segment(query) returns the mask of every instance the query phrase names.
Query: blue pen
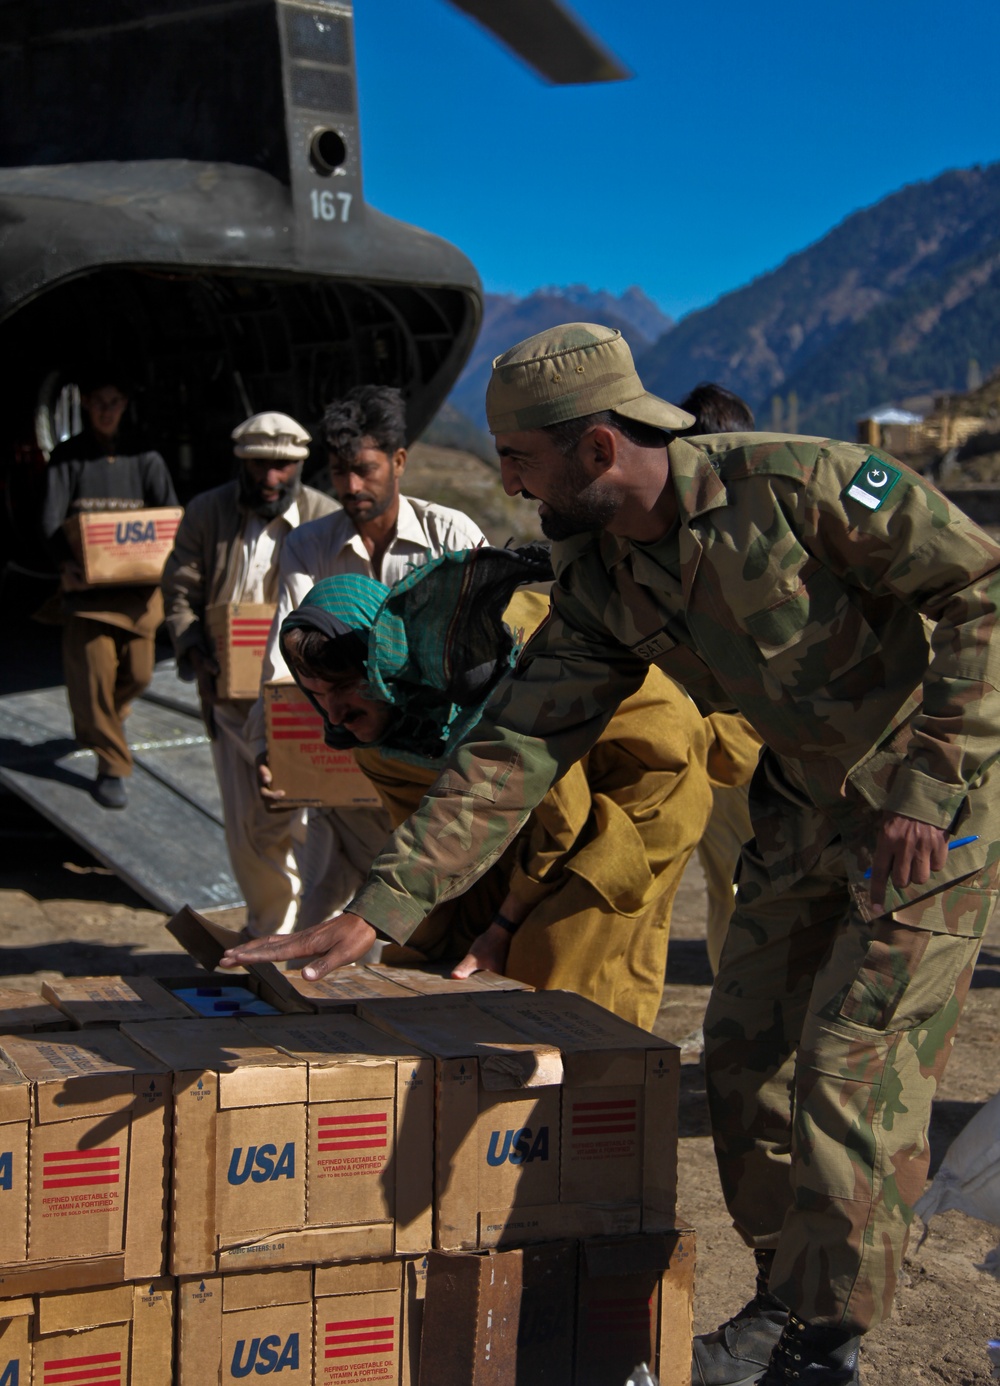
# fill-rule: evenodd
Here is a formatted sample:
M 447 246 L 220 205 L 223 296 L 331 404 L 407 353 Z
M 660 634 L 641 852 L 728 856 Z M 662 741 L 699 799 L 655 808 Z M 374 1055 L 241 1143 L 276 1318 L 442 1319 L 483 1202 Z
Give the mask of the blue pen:
M 949 843 L 947 849 L 949 852 L 955 849 L 972 843 L 978 840 L 978 835 L 971 835 L 953 841 Z M 870 867 L 863 875 L 863 879 L 869 880 L 873 872 Z

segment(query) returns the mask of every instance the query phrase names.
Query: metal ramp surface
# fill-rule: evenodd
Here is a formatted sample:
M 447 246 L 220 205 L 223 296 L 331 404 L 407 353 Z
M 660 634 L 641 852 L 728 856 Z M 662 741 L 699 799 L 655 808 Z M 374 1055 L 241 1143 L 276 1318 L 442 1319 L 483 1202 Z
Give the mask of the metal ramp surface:
M 65 689 L 57 686 L 0 696 L 0 781 L 90 852 L 157 908 L 172 914 L 186 903 L 201 911 L 230 908 L 243 903 L 230 869 L 223 831 L 221 804 L 208 740 L 200 715 L 194 688 L 178 680 L 172 662 L 159 663 L 150 688 L 134 705 L 126 726 L 135 761 L 126 811 L 107 811 L 95 803 L 89 791 L 96 770 L 93 754 L 75 747 Z

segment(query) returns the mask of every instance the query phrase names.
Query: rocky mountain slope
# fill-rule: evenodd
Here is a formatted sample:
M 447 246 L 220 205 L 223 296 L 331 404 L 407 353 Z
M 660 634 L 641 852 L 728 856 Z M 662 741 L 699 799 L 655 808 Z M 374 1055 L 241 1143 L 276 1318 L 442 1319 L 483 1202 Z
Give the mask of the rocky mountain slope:
M 800 431 L 853 436 L 855 416 L 884 400 L 936 389 L 963 389 L 972 360 L 985 372 L 1000 364 L 1000 162 L 987 166 L 947 172 L 928 182 L 908 186 L 848 218 L 820 240 L 775 269 L 682 320 L 647 351 L 637 353 L 640 372 L 650 390 L 677 399 L 699 380 L 716 379 L 745 396 L 766 427 L 774 394 L 781 396 L 787 413 L 788 396 L 795 392 Z

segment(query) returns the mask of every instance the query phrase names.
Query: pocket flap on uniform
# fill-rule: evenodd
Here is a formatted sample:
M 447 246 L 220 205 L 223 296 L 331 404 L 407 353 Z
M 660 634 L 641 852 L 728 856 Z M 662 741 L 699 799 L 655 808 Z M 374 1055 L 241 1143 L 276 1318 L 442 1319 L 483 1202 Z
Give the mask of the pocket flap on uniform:
M 519 759 L 511 752 L 501 757 L 495 757 L 488 761 L 479 759 L 471 760 L 468 766 L 468 775 L 477 777 L 473 779 L 453 770 L 445 770 L 436 782 L 435 791 L 468 795 L 481 798 L 489 802 L 497 802 Z

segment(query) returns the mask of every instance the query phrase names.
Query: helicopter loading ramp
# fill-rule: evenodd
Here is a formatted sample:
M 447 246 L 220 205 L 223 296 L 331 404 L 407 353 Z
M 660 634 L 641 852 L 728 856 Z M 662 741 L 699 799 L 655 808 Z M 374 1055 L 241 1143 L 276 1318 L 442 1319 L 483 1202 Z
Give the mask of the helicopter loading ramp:
M 89 792 L 95 772 L 94 754 L 76 748 L 64 686 L 55 686 L 0 695 L 0 784 L 16 794 L 81 845 L 159 910 L 172 914 L 186 904 L 202 912 L 231 908 L 243 903 L 229 866 L 223 827 L 221 803 L 210 748 L 193 687 L 179 681 L 172 662 L 158 663 L 150 688 L 134 704 L 126 726 L 136 766 L 128 785 L 129 803 L 124 812 L 101 809 Z

